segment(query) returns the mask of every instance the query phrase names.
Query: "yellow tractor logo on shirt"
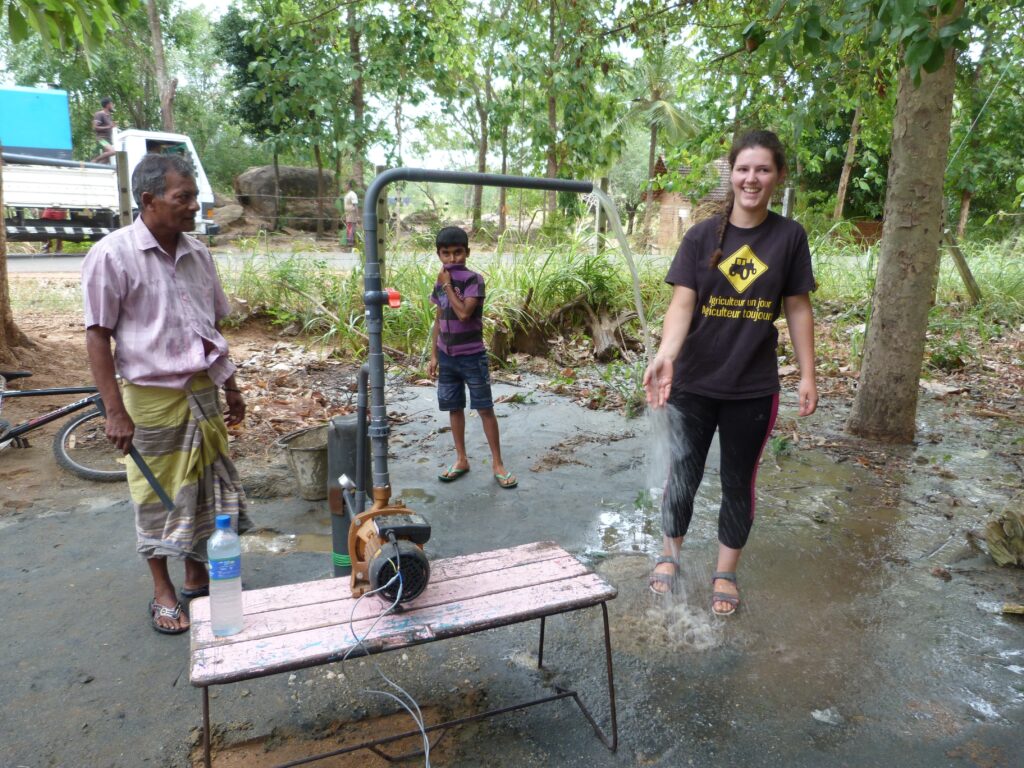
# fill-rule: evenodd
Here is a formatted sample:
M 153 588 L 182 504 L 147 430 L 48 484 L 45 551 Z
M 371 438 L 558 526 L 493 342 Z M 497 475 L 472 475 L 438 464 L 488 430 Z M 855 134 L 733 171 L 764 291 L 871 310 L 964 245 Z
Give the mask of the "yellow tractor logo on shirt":
M 742 294 L 751 284 L 767 271 L 767 265 L 757 257 L 749 246 L 745 245 L 719 262 L 718 268 L 734 288 L 738 294 Z

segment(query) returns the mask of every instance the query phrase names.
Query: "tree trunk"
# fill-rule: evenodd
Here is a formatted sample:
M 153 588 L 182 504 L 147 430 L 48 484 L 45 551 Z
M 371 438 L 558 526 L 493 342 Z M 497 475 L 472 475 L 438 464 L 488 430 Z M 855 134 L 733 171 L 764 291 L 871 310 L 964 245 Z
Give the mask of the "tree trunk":
M 975 97 L 980 86 L 983 67 L 987 61 L 990 48 L 990 40 L 986 39 L 980 55 L 977 60 L 972 76 L 972 86 L 965 95 L 963 109 L 968 116 L 977 115 L 975 104 Z M 957 230 L 957 239 L 961 241 L 964 239 L 973 194 L 972 190 L 965 187 L 961 191 L 961 207 Z M 968 158 L 975 154 L 978 146 L 978 134 L 973 129 L 973 124 L 969 130 L 967 145 Z
M 474 105 L 479 121 L 479 134 L 476 169 L 478 173 L 486 173 L 487 168 L 489 99 L 483 99 L 480 94 L 476 93 L 474 99 Z M 475 233 L 480 229 L 482 217 L 482 197 L 483 189 L 482 185 L 474 185 L 472 191 L 471 231 Z M 487 87 L 488 96 L 491 89 L 488 82 Z
M 274 191 L 275 195 L 274 208 L 274 212 L 273 231 L 279 231 L 281 226 L 280 222 L 281 212 L 280 178 L 279 161 L 279 153 L 275 147 L 273 154 L 274 182 Z
M 954 50 L 949 49 L 943 66 L 933 74 L 922 71 L 920 85 L 915 87 L 905 66 L 900 73 L 884 214 L 883 238 L 858 390 L 846 428 L 852 433 L 878 441 L 909 443 L 915 436 L 916 407 L 929 310 L 933 303 L 939 263 L 939 246 L 943 231 L 943 179 L 950 138 L 950 126 L 955 77 Z M 962 12 L 964 2 L 960 1 L 950 22 Z
M 153 55 L 153 63 L 160 96 L 161 118 L 163 131 L 174 132 L 173 106 L 178 80 L 168 78 L 164 51 L 160 15 L 155 0 L 147 0 L 147 10 Z
M 325 192 L 324 188 L 323 165 L 322 156 L 319 143 L 313 146 L 317 172 L 317 211 L 316 236 L 318 240 L 322 239 L 324 231 L 324 219 L 325 215 L 324 206 L 324 198 Z
M 647 188 L 645 200 L 645 209 L 643 221 L 643 237 L 645 246 L 651 242 L 651 223 L 653 218 L 654 196 L 654 173 L 656 158 L 658 128 L 656 124 L 651 124 L 650 130 L 649 156 L 647 178 Z
M 833 215 L 833 221 L 840 221 L 842 218 L 845 199 L 855 157 L 857 143 L 859 135 L 862 108 L 859 104 L 855 111 L 851 127 L 846 154 L 840 178 L 837 194 L 837 200 Z
M 503 235 L 507 228 L 507 187 L 499 187 L 498 235 Z M 508 171 L 508 125 L 503 125 L 501 133 L 501 174 L 506 175 Z
M 365 184 L 364 167 L 365 161 L 366 137 L 364 129 L 365 109 L 364 84 L 364 64 L 361 57 L 361 32 L 356 23 L 356 7 L 354 3 L 348 5 L 347 14 L 347 23 L 349 38 L 349 50 L 354 70 L 357 74 L 353 82 L 351 102 L 353 110 L 354 136 L 353 176 L 357 187 L 362 190 Z
M 964 238 L 973 194 L 970 190 L 964 189 L 961 193 L 961 205 L 957 231 L 957 239 L 961 242 Z
M 10 299 L 10 294 L 8 281 L 7 260 L 6 220 L 0 222 L 0 363 L 11 364 L 17 364 L 17 358 L 13 351 L 13 347 L 26 346 L 30 344 L 29 340 L 20 330 L 14 322 Z M 3 161 L 0 155 L 0 212 L 4 211 L 3 204 Z
M 558 178 L 557 148 L 557 98 L 554 88 L 555 49 L 556 35 L 556 0 L 550 0 L 549 7 L 549 43 L 550 47 L 547 71 L 547 112 L 549 136 L 548 146 L 546 152 L 546 178 Z M 552 190 L 546 194 L 546 208 L 549 216 L 553 216 L 557 209 L 557 193 Z

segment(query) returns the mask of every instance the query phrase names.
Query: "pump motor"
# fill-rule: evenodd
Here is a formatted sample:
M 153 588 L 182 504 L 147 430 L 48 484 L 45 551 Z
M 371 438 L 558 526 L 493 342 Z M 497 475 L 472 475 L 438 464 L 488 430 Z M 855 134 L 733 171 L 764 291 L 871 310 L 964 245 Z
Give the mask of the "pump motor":
M 351 584 L 353 598 L 375 589 L 388 601 L 406 602 L 417 598 L 426 587 L 430 573 L 429 561 L 423 551 L 423 545 L 430 539 L 431 527 L 424 517 L 411 511 L 401 501 L 387 506 L 370 509 L 356 516 L 349 529 L 349 553 L 352 561 Z

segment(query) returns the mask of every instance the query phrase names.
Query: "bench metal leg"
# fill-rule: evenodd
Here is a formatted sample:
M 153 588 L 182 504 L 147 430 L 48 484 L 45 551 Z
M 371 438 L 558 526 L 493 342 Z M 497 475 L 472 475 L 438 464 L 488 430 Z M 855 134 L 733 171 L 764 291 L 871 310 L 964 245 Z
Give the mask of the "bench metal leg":
M 610 637 L 610 626 L 606 602 L 601 603 L 610 719 L 610 735 L 605 733 L 580 698 L 577 691 L 555 686 L 555 694 L 426 727 L 421 731 L 415 730 L 362 743 L 281 764 L 276 768 L 290 768 L 364 749 L 371 751 L 389 762 L 397 762 L 424 754 L 423 749 L 398 755 L 389 755 L 378 747 L 400 740 L 441 731 L 431 745 L 432 750 L 451 728 L 503 714 L 571 697 L 592 727 L 599 740 L 612 752 L 616 752 L 618 739 L 612 651 Z M 203 729 L 203 749 L 206 768 L 212 768 L 208 687 L 202 688 Z M 538 668 L 542 667 L 545 626 L 545 620 L 542 616 L 538 657 Z
M 202 694 L 203 748 L 205 768 L 212 768 L 211 757 L 211 744 L 210 723 L 209 700 L 209 687 L 202 687 Z
M 610 629 L 607 606 L 607 602 L 601 604 L 603 616 L 605 654 L 611 728 L 611 733 L 610 737 L 603 731 L 579 697 L 576 691 L 570 691 L 559 686 L 555 687 L 558 692 L 572 697 L 594 729 L 597 736 L 610 751 L 617 752 L 617 718 L 615 696 L 612 653 L 610 639 Z M 538 669 L 543 668 L 543 659 L 545 632 L 545 617 L 541 617 L 538 656 Z
M 545 637 L 545 617 L 541 617 L 540 622 L 540 631 L 538 657 L 538 669 L 543 668 L 544 639 Z

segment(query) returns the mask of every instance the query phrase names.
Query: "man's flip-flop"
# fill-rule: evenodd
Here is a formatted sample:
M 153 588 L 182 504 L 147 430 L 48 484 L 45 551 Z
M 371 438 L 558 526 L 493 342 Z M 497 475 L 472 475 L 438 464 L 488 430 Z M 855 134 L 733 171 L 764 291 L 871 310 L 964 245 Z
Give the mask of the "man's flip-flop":
M 183 612 L 182 606 L 177 602 L 173 609 L 158 603 L 155 598 L 149 603 L 149 608 L 152 625 L 155 631 L 164 634 L 174 635 L 181 634 L 189 630 L 190 626 L 173 628 L 161 626 L 158 622 L 159 618 L 167 618 L 177 622 L 180 618 Z
M 503 474 L 495 474 L 494 477 L 499 486 L 506 489 L 510 489 L 515 488 L 518 484 L 517 478 L 510 471 Z
M 469 468 L 458 468 L 454 464 L 437 476 L 441 482 L 453 482 L 469 472 Z
M 209 584 L 194 588 L 182 588 L 179 592 L 181 598 L 185 600 L 191 600 L 196 598 L 208 596 L 209 594 Z

